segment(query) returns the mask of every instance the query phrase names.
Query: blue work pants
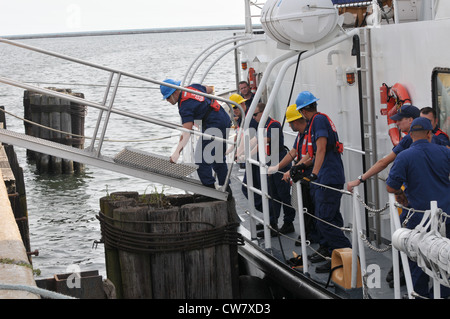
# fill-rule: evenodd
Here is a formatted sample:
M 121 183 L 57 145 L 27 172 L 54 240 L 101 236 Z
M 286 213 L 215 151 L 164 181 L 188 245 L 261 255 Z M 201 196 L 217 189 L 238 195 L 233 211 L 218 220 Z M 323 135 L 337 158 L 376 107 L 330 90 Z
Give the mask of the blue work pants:
M 311 185 L 311 194 L 313 198 L 315 206 L 315 215 L 320 219 L 325 221 L 325 223 L 318 220 L 315 224 L 320 236 L 320 245 L 328 248 L 330 253 L 335 249 L 342 248 L 351 248 L 351 244 L 349 240 L 345 235 L 341 229 L 336 227 L 343 227 L 343 219 L 340 210 L 340 206 L 342 193 L 328 188 Z M 327 185 L 337 189 L 343 189 L 343 184 L 336 185 Z

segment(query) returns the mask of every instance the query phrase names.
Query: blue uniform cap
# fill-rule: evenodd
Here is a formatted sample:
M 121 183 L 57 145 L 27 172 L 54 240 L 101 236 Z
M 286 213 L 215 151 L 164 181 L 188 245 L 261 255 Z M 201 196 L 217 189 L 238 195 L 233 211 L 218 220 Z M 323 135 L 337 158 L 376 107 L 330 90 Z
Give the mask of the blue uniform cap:
M 423 117 L 419 117 L 415 119 L 414 119 L 412 123 L 411 122 L 410 132 L 417 131 L 421 131 L 425 130 L 426 131 L 430 130 L 430 132 L 433 128 L 432 127 L 431 121 L 427 118 Z
M 160 87 L 161 94 L 163 95 L 163 100 L 164 100 L 170 97 L 176 90 L 177 89 L 169 87 L 162 85 Z M 163 81 L 163 82 L 179 86 L 181 83 L 181 81 L 176 81 L 172 79 L 167 79 Z
M 401 120 L 403 118 L 412 118 L 414 119 L 419 117 L 420 115 L 420 110 L 416 107 L 412 105 L 408 104 L 406 104 L 401 107 L 401 108 L 394 116 L 390 117 L 392 120 L 397 121 Z

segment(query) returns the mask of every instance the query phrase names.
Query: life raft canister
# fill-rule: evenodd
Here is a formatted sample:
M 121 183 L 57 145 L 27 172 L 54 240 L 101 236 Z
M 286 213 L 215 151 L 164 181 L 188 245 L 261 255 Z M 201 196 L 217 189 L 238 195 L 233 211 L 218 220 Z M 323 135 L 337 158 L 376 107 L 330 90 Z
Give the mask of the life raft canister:
M 380 89 L 380 98 L 381 104 L 387 104 L 387 107 L 381 109 L 381 114 L 387 116 L 388 130 L 389 135 L 394 146 L 398 145 L 401 139 L 401 133 L 396 124 L 396 122 L 390 118 L 395 115 L 404 103 L 412 103 L 411 99 L 407 90 L 405 87 L 398 83 L 394 84 L 392 87 L 388 87 L 384 82 Z

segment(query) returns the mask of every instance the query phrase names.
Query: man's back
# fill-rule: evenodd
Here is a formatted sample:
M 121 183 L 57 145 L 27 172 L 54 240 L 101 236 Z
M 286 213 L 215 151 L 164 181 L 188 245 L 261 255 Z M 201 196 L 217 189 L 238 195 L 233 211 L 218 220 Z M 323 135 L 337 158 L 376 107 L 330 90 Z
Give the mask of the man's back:
M 450 170 L 450 150 L 446 147 L 431 143 L 423 139 L 415 142 L 409 148 L 398 155 L 391 169 L 387 182 L 389 186 L 398 189 L 405 183 L 406 189 L 406 193 L 410 206 L 415 209 L 422 210 L 430 209 L 430 201 L 437 201 L 439 207 L 449 214 L 450 210 L 450 182 L 449 178 Z

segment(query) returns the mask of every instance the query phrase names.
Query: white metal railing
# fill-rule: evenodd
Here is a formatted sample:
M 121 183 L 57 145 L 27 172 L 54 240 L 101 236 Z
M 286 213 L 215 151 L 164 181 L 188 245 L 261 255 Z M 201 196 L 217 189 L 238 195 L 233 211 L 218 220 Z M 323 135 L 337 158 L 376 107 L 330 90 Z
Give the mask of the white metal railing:
M 54 52 L 28 45 L 18 42 L 0 38 L 0 43 L 11 45 L 75 63 L 109 72 L 109 78 L 106 87 L 102 103 L 95 102 L 47 89 L 38 87 L 20 82 L 6 77 L 0 76 L 0 82 L 35 92 L 40 93 L 59 98 L 82 105 L 93 107 L 100 110 L 96 126 L 95 126 L 91 144 L 86 150 L 92 152 L 94 156 L 101 157 L 101 150 L 107 129 L 110 116 L 112 113 L 131 118 L 144 121 L 149 123 L 184 132 L 197 136 L 203 136 L 204 139 L 213 139 L 217 141 L 234 145 L 235 151 L 238 144 L 232 141 L 214 136 L 194 130 L 185 129 L 181 125 L 114 108 L 114 102 L 118 87 L 122 77 L 127 77 L 142 81 L 165 86 L 204 96 L 210 99 L 217 100 L 237 107 L 241 110 L 241 114 L 245 114 L 241 106 L 234 102 L 221 97 L 196 91 L 180 86 L 169 84 L 164 82 L 96 64 Z M 232 170 L 230 169 L 224 186 L 225 188 Z M 100 138 L 97 137 L 101 128 Z M 110 91 L 113 87 L 113 91 L 110 97 Z M 242 115 L 242 121 L 245 122 L 245 118 Z M 107 113 L 103 119 L 103 112 Z M 106 104 L 109 97 L 109 105 Z M 116 82 L 113 83 L 114 77 Z
M 397 208 L 400 206 L 395 200 L 394 194 L 389 194 L 389 202 L 387 206 L 389 210 L 392 243 L 388 245 L 392 250 L 392 261 L 394 284 L 394 299 L 404 298 L 401 293 L 400 272 L 400 263 L 403 267 L 408 299 L 421 298 L 414 290 L 408 260 L 412 254 L 413 260 L 419 256 L 418 264 L 429 277 L 433 279 L 435 300 L 440 298 L 440 285 L 450 287 L 450 240 L 438 234 L 438 230 L 443 224 L 436 221 L 445 222 L 445 218 L 438 219 L 438 209 L 435 202 L 431 202 L 431 210 L 425 212 L 422 221 L 416 229 L 416 235 L 420 230 L 421 239 L 427 238 L 427 243 L 416 242 L 415 251 L 408 250 L 404 237 L 412 232 L 401 225 Z M 342 230 L 350 231 L 352 235 L 352 255 L 351 288 L 357 288 L 358 259 L 360 262 L 359 268 L 363 278 L 368 276 L 365 249 L 366 245 L 360 205 L 364 204 L 360 198 L 358 187 L 354 187 L 353 192 L 337 189 L 314 182 L 310 182 L 318 186 L 330 188 L 347 196 L 352 196 L 352 229 L 334 226 Z M 303 273 L 309 274 L 309 267 L 306 261 L 308 243 L 306 239 L 304 214 L 309 213 L 303 208 L 302 186 L 299 180 L 296 184 L 296 193 L 291 194 L 297 199 L 297 207 L 292 207 L 297 210 L 302 254 L 303 258 Z M 262 224 L 266 227 L 270 224 L 266 221 L 251 213 L 250 214 L 250 222 L 257 222 Z M 252 191 L 269 199 L 271 195 L 252 186 Z M 433 252 L 427 256 L 423 251 L 428 251 L 433 244 L 436 246 Z M 367 287 L 363 279 L 363 296 L 367 295 Z M 318 217 L 311 215 L 319 222 L 324 222 Z M 439 239 L 439 245 L 435 244 Z M 297 239 L 292 238 L 295 242 Z M 280 204 L 289 205 L 284 203 Z
M 274 66 L 279 63 L 285 61 L 282 66 L 278 74 L 265 108 L 260 120 L 257 131 L 258 137 L 258 153 L 260 163 L 255 164 L 260 166 L 261 182 L 261 189 L 264 193 L 268 193 L 267 179 L 263 177 L 267 176 L 267 169 L 265 163 L 267 163 L 267 159 L 264 140 L 264 126 L 275 103 L 276 98 L 284 78 L 289 68 L 295 63 L 308 58 L 333 46 L 351 37 L 359 32 L 357 29 L 351 31 L 343 34 L 328 42 L 302 54 L 299 60 L 298 56 L 300 53 L 295 51 L 291 51 L 277 58 L 270 62 L 263 76 L 246 116 L 244 126 L 244 145 L 246 161 L 250 164 L 252 159 L 250 147 L 250 132 L 249 127 L 250 121 L 255 111 L 263 91 Z M 269 204 L 267 198 L 263 197 L 262 202 L 264 217 L 267 224 L 269 220 Z M 247 180 L 250 187 L 253 187 L 252 173 L 250 165 L 246 165 Z M 265 226 L 265 243 L 267 248 L 271 249 L 270 236 L 270 230 Z M 249 191 L 249 203 L 250 207 L 254 207 L 253 196 Z

